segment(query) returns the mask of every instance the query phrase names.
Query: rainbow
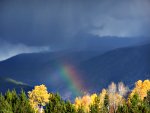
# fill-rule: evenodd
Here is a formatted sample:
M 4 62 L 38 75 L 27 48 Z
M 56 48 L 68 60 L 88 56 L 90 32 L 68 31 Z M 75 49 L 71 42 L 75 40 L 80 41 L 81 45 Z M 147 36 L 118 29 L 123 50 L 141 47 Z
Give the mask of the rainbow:
M 72 95 L 76 96 L 80 96 L 84 93 L 82 93 L 83 88 L 83 84 L 81 80 L 82 80 L 80 75 L 77 71 L 72 65 L 65 63 L 61 64 L 63 63 L 60 64 L 60 62 L 58 66 L 58 63 L 56 67 L 57 67 L 57 68 L 55 72 L 55 76 L 59 76 L 60 78 L 61 79 L 66 82 L 64 83 L 68 85 L 66 86 L 72 94 Z

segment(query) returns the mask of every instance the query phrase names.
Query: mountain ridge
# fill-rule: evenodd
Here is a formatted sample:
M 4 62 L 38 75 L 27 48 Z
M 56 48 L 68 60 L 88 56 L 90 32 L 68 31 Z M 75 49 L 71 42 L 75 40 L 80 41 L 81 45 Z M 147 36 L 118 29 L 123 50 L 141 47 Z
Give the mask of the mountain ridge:
M 6 75 L 10 75 L 5 77 L 15 78 L 14 79 L 18 81 L 18 80 L 32 85 L 32 86 L 40 84 L 44 84 L 49 87 L 47 88 L 51 91 L 58 92 L 63 95 L 64 93 L 68 91 L 68 85 L 60 73 L 66 64 L 68 64 L 74 67 L 75 71 L 79 72 L 80 75 L 76 75 L 82 80 L 83 80 L 83 84 L 89 93 L 92 92 L 98 92 L 103 88 L 107 88 L 108 84 L 113 81 L 118 82 L 122 81 L 126 83 L 125 84 L 129 85 L 135 82 L 136 80 L 141 79 L 145 79 L 150 78 L 150 64 L 149 60 L 150 56 L 150 44 L 144 44 L 146 45 L 135 46 L 115 49 L 102 54 L 90 52 L 91 53 L 86 52 L 65 53 L 59 54 L 61 53 L 55 53 L 52 55 L 51 53 L 47 54 L 47 53 L 26 54 L 18 55 L 2 62 L 0 62 L 0 76 Z

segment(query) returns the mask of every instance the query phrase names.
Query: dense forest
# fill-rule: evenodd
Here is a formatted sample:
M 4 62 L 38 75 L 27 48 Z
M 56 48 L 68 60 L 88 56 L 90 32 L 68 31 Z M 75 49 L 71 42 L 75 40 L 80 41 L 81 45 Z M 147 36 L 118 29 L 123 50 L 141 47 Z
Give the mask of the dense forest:
M 63 100 L 61 96 L 57 93 L 56 94 L 48 92 L 46 86 L 44 85 L 35 86 L 33 90 L 28 92 L 28 94 L 27 94 L 22 90 L 18 95 L 15 90 L 10 91 L 9 89 L 5 94 L 0 93 L 0 113 L 150 113 L 150 80 L 145 80 L 143 81 L 139 80 L 135 83 L 135 87 L 131 90 L 127 87 L 121 82 L 117 84 L 113 82 L 109 85 L 107 89 L 103 89 L 100 94 L 93 93 L 95 94 L 85 94 L 80 97 L 76 97 L 74 101 L 72 102 L 68 100 Z

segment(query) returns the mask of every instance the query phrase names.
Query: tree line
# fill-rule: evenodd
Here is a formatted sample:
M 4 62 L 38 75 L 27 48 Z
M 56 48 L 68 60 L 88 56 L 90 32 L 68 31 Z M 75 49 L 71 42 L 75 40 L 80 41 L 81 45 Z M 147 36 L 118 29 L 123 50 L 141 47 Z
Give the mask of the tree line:
M 9 89 L 4 95 L 1 92 L 0 97 L 0 113 L 150 113 L 150 80 L 145 80 L 143 81 L 139 80 L 135 83 L 135 87 L 130 91 L 128 87 L 127 87 L 121 82 L 117 84 L 113 82 L 109 85 L 107 89 L 103 89 L 100 94 L 93 93 L 95 94 L 86 94 L 80 97 L 76 97 L 73 103 L 68 100 L 63 100 L 59 94 L 57 92 L 56 94 L 48 92 L 46 86 L 44 85 L 35 86 L 33 90 L 28 92 L 28 94 L 27 94 L 22 90 L 18 95 L 15 90 L 10 91 Z

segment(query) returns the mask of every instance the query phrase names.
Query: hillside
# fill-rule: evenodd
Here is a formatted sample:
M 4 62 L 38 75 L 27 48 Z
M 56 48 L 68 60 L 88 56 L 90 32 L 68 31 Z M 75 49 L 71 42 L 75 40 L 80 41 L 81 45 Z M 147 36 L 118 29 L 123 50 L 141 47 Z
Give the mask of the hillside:
M 106 53 L 102 55 L 97 56 L 81 63 L 79 67 L 79 68 L 83 73 L 86 86 L 87 87 L 90 89 L 94 89 L 94 91 L 97 89 L 104 87 L 106 87 L 110 82 L 115 81 L 115 82 L 122 81 L 129 85 L 129 87 L 132 87 L 134 82 L 139 79 L 149 79 L 150 77 L 149 72 L 150 74 L 150 44 L 147 44 L 147 45 L 131 47 L 116 49 Z
M 69 93 L 70 96 L 70 90 L 69 92 L 67 91 L 71 89 L 70 87 L 73 87 L 73 85 L 72 80 L 67 78 L 67 77 L 71 75 L 69 74 L 71 70 L 72 69 L 69 69 L 74 67 L 83 61 L 84 61 L 95 56 L 99 55 L 100 53 L 96 51 L 88 52 L 84 51 L 86 52 L 52 52 L 42 53 L 22 54 L 18 55 L 4 61 L 0 62 L 0 76 L 6 75 L 4 76 L 7 77 L 13 78 L 16 80 L 24 82 L 33 85 L 31 86 L 42 84 L 46 84 L 46 85 L 50 91 L 59 92 L 63 95 L 68 96 L 68 93 Z M 70 81 L 72 85 L 72 86 L 70 86 Z
M 0 76 L 4 76 L 10 78 L 14 78 L 15 80 L 24 82 L 33 86 L 35 85 L 44 84 L 48 87 L 49 91 L 58 92 L 65 97 L 72 95 L 72 91 L 75 91 L 76 85 L 80 87 L 83 91 L 92 92 L 98 91 L 102 88 L 107 86 L 110 82 L 115 81 L 115 82 L 122 81 L 130 87 L 132 87 L 134 82 L 140 79 L 145 79 L 150 78 L 150 60 L 149 62 L 150 54 L 150 44 L 146 44 L 148 45 L 130 47 L 115 49 L 111 51 L 101 54 L 98 52 L 71 52 L 63 53 L 65 52 L 56 53 L 58 52 L 46 53 L 40 53 L 24 54 L 18 55 L 7 60 L 0 62 Z
M 10 78 L 0 77 L 0 92 L 5 93 L 8 89 L 11 90 L 15 89 L 19 94 L 22 89 L 25 91 L 28 91 L 32 89 L 33 87 L 29 85 L 22 82 L 18 81 L 15 80 Z

